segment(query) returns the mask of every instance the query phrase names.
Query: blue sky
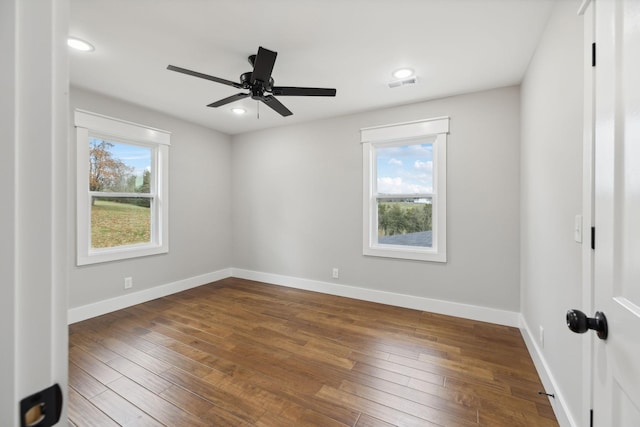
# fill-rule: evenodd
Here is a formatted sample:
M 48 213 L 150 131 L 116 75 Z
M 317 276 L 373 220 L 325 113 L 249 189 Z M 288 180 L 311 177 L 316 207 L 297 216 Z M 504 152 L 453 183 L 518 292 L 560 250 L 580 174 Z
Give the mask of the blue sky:
M 141 177 L 145 169 L 151 169 L 151 148 L 134 145 L 121 143 L 108 140 L 114 146 L 109 149 L 115 159 L 117 158 L 127 165 L 133 167 L 135 171 L 135 175 Z
M 404 194 L 431 193 L 433 188 L 433 145 L 431 143 L 379 148 L 376 150 L 377 168 L 377 179 L 378 193 L 387 194 Z

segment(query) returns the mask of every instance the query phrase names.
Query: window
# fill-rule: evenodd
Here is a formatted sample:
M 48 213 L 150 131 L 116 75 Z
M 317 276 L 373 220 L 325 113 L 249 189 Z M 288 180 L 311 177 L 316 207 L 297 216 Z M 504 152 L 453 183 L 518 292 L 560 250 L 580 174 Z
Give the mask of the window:
M 428 261 L 446 262 L 446 137 L 449 129 L 449 117 L 361 129 L 361 140 L 363 144 L 363 249 L 364 255 Z
M 77 264 L 82 265 L 164 253 L 168 252 L 168 149 L 171 137 L 168 132 L 76 109 L 75 120 L 77 135 Z

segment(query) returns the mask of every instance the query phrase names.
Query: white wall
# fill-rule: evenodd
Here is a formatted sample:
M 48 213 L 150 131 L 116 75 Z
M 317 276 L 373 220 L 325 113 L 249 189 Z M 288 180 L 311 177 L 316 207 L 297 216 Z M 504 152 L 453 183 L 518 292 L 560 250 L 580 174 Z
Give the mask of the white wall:
M 522 84 L 521 207 L 521 308 L 522 314 L 555 383 L 557 397 L 552 403 L 564 402 L 569 417 L 582 421 L 587 408 L 582 408 L 582 381 L 581 350 L 583 337 L 572 333 L 566 328 L 565 315 L 567 309 L 579 307 L 582 301 L 581 274 L 581 245 L 575 242 L 573 236 L 574 216 L 582 212 L 582 166 L 583 18 L 576 14 L 578 3 L 573 1 L 557 3 Z M 538 337 L 540 326 L 544 328 L 544 349 Z M 583 242 L 588 245 L 589 240 L 587 231 Z M 575 425 L 585 425 L 580 421 Z
M 70 100 L 71 111 L 78 108 L 158 128 L 172 132 L 169 159 L 169 253 L 166 254 L 72 268 L 70 276 L 69 307 L 74 308 L 184 280 L 229 268 L 232 264 L 231 251 L 231 207 L 230 136 L 150 110 L 118 100 L 77 88 L 72 88 Z M 70 259 L 75 261 L 75 214 L 69 217 L 69 227 L 71 235 Z M 70 164 L 75 164 L 75 132 L 71 132 Z M 75 195 L 75 171 L 69 171 L 69 193 Z M 127 276 L 133 277 L 134 287 L 125 292 L 123 288 L 123 279 Z M 71 197 L 69 206 L 70 212 L 75 212 L 75 197 Z
M 235 136 L 232 145 L 233 267 L 284 276 L 336 283 L 377 290 L 519 312 L 519 87 L 499 89 L 268 130 Z M 448 141 L 448 263 L 442 264 L 362 256 L 362 150 L 359 140 L 359 128 L 415 120 L 439 116 L 451 116 L 451 130 Z M 340 279 L 336 281 L 330 278 L 332 267 L 340 267 Z

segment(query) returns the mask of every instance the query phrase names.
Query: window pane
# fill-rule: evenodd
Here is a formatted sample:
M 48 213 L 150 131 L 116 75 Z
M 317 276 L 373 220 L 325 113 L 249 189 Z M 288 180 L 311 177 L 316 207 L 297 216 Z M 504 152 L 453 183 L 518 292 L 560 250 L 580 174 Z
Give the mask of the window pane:
M 144 243 L 151 243 L 151 198 L 112 198 L 92 197 L 91 202 L 91 248 L 105 248 Z
M 152 148 L 94 138 L 89 138 L 90 150 L 90 166 L 89 191 L 112 192 L 127 192 L 150 193 L 151 173 L 151 164 Z
M 376 148 L 377 180 L 377 194 L 421 194 L 433 192 L 433 143 L 425 143 L 391 147 Z
M 432 247 L 432 198 L 412 198 L 408 199 L 377 199 L 378 211 L 378 244 L 413 246 L 428 247 Z

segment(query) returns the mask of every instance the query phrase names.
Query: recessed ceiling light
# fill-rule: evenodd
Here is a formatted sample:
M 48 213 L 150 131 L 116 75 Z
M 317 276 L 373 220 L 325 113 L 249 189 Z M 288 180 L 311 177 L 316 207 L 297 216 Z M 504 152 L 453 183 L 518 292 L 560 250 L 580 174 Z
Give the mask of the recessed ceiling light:
M 413 75 L 414 71 L 412 69 L 408 68 L 402 68 L 397 70 L 392 73 L 393 77 L 397 79 L 403 79 Z
M 95 51 L 94 46 L 87 42 L 83 40 L 73 37 L 68 37 L 67 42 L 68 46 L 72 48 L 81 51 L 86 52 Z
M 235 107 L 231 109 L 232 112 L 237 115 L 241 115 L 246 113 L 246 109 L 239 107 Z

